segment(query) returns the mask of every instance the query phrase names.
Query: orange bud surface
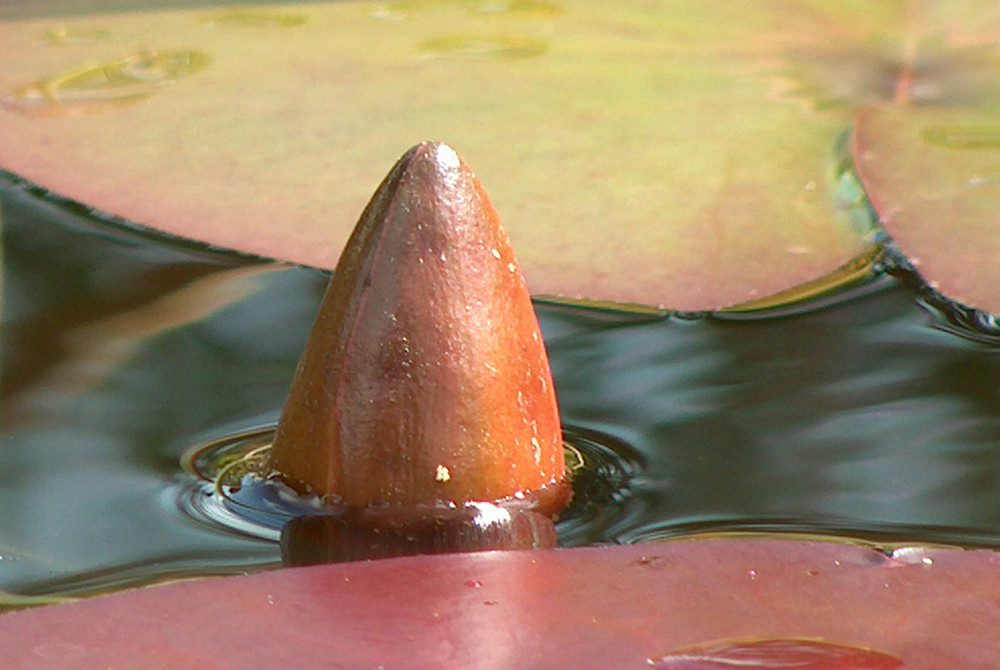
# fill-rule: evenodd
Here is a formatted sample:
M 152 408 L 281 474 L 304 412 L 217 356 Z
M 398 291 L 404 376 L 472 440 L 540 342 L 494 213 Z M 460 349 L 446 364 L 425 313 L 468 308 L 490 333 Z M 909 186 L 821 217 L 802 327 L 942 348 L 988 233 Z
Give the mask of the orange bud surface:
M 537 502 L 540 511 L 557 512 L 568 500 L 559 416 L 547 356 L 526 284 L 501 221 L 479 180 L 451 147 L 437 143 L 423 143 L 408 151 L 393 168 L 369 202 L 343 252 L 297 370 L 272 448 L 272 466 L 290 486 L 351 505 L 466 503 L 524 497 Z

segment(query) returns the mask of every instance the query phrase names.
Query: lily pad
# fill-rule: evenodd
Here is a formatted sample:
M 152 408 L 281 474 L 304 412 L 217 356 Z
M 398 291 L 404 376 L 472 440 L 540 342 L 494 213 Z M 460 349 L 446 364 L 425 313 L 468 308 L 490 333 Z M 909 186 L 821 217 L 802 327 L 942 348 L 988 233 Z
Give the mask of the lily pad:
M 621 547 L 430 556 L 284 570 L 250 576 L 185 582 L 0 616 L 0 665 L 9 669 L 160 667 L 238 668 L 311 667 L 336 668 L 518 667 L 619 668 L 713 668 L 709 661 L 739 656 L 775 661 L 770 667 L 932 670 L 993 667 L 1000 649 L 994 625 L 1000 615 L 1000 555 L 988 551 L 906 548 L 888 554 L 843 543 L 741 539 L 685 541 Z M 700 657 L 703 665 L 673 663 L 685 655 Z
M 892 106 L 870 108 L 860 115 L 854 133 L 855 165 L 886 230 L 929 285 L 955 301 L 993 312 L 1000 312 L 1000 186 L 1000 124 L 996 111 L 975 113 L 967 110 Z
M 846 40 L 864 56 L 896 15 L 866 3 L 670 2 L 655 6 L 634 0 L 611 4 L 588 0 L 571 4 L 503 2 L 344 2 L 256 8 L 252 14 L 195 10 L 0 22 L 6 64 L 1 76 L 0 166 L 65 196 L 134 221 L 228 247 L 316 266 L 332 267 L 365 202 L 398 154 L 421 139 L 447 140 L 466 157 L 486 186 L 506 223 L 532 293 L 694 309 L 711 308 L 763 298 L 831 272 L 865 250 L 865 234 L 838 213 L 832 168 L 837 140 L 849 125 L 854 101 L 826 107 L 816 102 L 839 95 L 827 74 L 844 61 L 835 48 Z M 80 68 L 101 73 L 150 52 L 195 53 L 210 66 L 135 92 L 144 99 L 122 106 L 73 85 Z M 43 118 L 24 96 L 40 89 L 55 118 Z M 100 40 L 45 40 L 54 29 L 58 34 L 101 35 Z M 61 114 L 82 97 L 86 115 Z

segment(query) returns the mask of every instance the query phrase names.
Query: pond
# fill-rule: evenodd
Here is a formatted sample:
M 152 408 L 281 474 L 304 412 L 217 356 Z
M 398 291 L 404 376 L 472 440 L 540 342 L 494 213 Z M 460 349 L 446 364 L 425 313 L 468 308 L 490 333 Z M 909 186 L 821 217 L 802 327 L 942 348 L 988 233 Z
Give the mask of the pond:
M 869 276 L 810 301 L 752 312 L 634 313 L 539 302 L 535 304 L 549 350 L 566 437 L 582 454 L 585 466 L 576 478 L 577 499 L 557 523 L 562 546 L 641 542 L 694 533 L 790 533 L 845 537 L 887 546 L 897 542 L 936 542 L 966 546 L 1000 546 L 1000 511 L 995 494 L 1000 478 L 1000 388 L 996 325 L 988 315 L 947 304 L 892 260 L 882 261 Z M 206 511 L 204 486 L 180 465 L 192 448 L 246 432 L 266 434 L 277 418 L 329 275 L 316 270 L 232 253 L 148 232 L 41 191 L 8 174 L 3 175 L 2 433 L 0 437 L 0 590 L 31 596 L 75 596 L 191 576 L 263 570 L 281 565 L 275 530 Z

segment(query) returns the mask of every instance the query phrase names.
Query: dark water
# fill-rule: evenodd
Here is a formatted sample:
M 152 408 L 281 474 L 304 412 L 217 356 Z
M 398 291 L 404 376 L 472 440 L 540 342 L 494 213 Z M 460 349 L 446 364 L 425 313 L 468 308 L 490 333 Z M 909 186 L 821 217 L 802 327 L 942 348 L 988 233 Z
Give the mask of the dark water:
M 612 449 L 587 451 L 591 472 L 579 484 L 587 489 L 558 525 L 563 545 L 643 541 L 689 532 L 740 530 L 828 533 L 882 541 L 929 541 L 1000 546 L 1000 353 L 988 319 L 975 328 L 966 324 L 976 316 L 932 305 L 905 273 L 887 274 L 792 310 L 746 315 L 640 316 L 539 304 L 538 310 L 550 354 L 563 418 L 571 439 Z M 198 444 L 275 421 L 327 279 L 322 272 L 227 254 L 116 226 L 91 216 L 81 207 L 38 196 L 6 175 L 0 183 L 3 200 L 2 424 L 0 428 L 0 589 L 29 594 L 81 593 L 181 576 L 237 572 L 277 565 L 280 551 L 274 539 L 237 533 L 184 512 L 183 492 L 192 482 L 179 465 L 183 452 Z

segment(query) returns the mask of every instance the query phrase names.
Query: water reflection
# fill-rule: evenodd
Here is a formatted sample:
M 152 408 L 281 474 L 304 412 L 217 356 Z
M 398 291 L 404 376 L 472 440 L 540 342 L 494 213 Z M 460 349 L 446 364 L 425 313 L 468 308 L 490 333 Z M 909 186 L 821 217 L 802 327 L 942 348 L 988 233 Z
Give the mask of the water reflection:
M 80 211 L 39 200 L 20 188 L 5 188 L 5 258 L 0 473 L 0 587 L 44 592 L 51 588 L 87 588 L 96 573 L 104 579 L 239 570 L 243 565 L 277 560 L 277 546 L 208 532 L 176 512 L 167 491 L 178 472 L 178 457 L 193 439 L 273 417 L 306 334 L 306 326 L 286 327 L 287 323 L 307 324 L 326 282 L 315 273 L 241 258 L 220 256 L 201 248 L 155 244 L 144 236 L 98 226 Z
M 558 524 L 562 545 L 638 541 L 704 530 L 811 531 L 892 540 L 1000 544 L 1000 450 L 1000 361 L 992 333 L 970 331 L 977 321 L 964 312 L 941 309 L 906 278 L 887 275 L 796 310 L 752 315 L 626 315 L 539 303 L 564 422 L 580 437 L 599 435 L 619 457 L 592 461 L 605 475 L 586 484 L 601 493 Z M 328 277 L 321 272 L 224 254 L 100 222 L 79 207 L 45 198 L 7 177 L 4 183 L 2 367 L 0 446 L 0 588 L 30 594 L 75 593 L 194 574 L 236 572 L 276 565 L 281 554 L 273 533 L 265 537 L 232 534 L 197 521 L 177 508 L 177 491 L 186 481 L 178 460 L 189 446 L 275 421 Z
M 181 456 L 181 468 L 190 476 L 181 480 L 176 490 L 176 505 L 181 512 L 213 529 L 268 540 L 278 540 L 289 523 L 301 517 L 335 513 L 336 509 L 324 504 L 318 496 L 299 495 L 278 478 L 272 468 L 270 454 L 276 426 L 272 424 L 233 433 L 192 447 Z M 569 505 L 560 515 L 560 534 L 563 544 L 591 542 L 591 529 L 602 527 L 594 521 L 599 518 L 605 523 L 613 516 L 623 516 L 631 478 L 643 469 L 642 456 L 624 442 L 594 431 L 563 427 L 567 470 L 572 478 L 573 497 Z M 510 510 L 529 509 L 534 506 L 529 498 L 511 499 L 500 505 Z M 391 552 L 399 549 L 389 546 L 378 550 Z M 392 543 L 384 537 L 382 544 Z M 416 516 L 426 518 L 425 512 Z
M 647 458 L 647 469 L 632 482 L 628 526 L 608 529 L 621 542 L 643 537 L 650 528 L 711 518 L 715 520 L 795 519 L 802 529 L 821 528 L 848 518 L 857 531 L 886 524 L 951 526 L 972 529 L 1000 530 L 1000 506 L 995 501 L 1000 465 L 995 445 L 1000 443 L 1000 365 L 995 348 L 945 332 L 941 318 L 905 283 L 885 275 L 848 300 L 793 317 L 732 321 L 720 316 L 668 321 L 618 329 L 612 338 L 602 329 L 565 327 L 575 317 L 564 314 L 558 333 L 548 338 L 562 411 L 567 422 L 596 425 L 631 442 Z

